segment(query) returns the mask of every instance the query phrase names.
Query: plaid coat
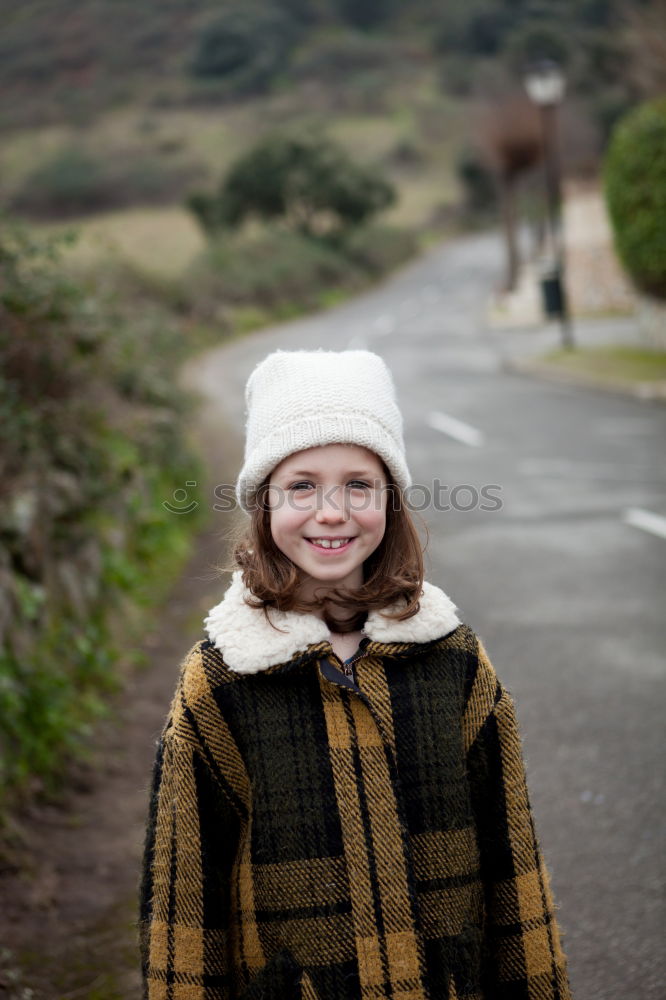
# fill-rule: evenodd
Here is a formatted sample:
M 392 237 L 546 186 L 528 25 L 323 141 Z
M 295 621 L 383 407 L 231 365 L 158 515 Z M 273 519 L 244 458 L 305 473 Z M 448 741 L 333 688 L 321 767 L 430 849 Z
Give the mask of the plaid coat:
M 541 1000 L 567 1000 L 570 995 L 546 871 L 535 836 L 512 700 L 499 682 L 482 645 L 441 590 L 426 583 L 417 616 L 393 623 L 373 611 L 364 628 L 368 641 L 355 665 L 356 681 L 343 675 L 321 619 L 292 612 L 271 614 L 279 632 L 243 600 L 243 585 L 237 572 L 223 601 L 206 618 L 208 638 L 196 644 L 184 661 L 171 711 L 159 741 L 145 850 L 140 922 L 144 983 L 148 1000 Z

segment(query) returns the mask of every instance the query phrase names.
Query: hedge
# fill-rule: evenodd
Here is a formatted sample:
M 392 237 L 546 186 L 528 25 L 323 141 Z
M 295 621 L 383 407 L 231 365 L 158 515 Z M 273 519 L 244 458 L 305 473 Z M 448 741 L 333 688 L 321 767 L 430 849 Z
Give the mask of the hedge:
M 605 193 L 615 236 L 616 248 L 623 263 L 638 288 L 654 296 L 666 299 L 666 96 L 642 104 L 621 119 L 613 131 L 604 166 Z

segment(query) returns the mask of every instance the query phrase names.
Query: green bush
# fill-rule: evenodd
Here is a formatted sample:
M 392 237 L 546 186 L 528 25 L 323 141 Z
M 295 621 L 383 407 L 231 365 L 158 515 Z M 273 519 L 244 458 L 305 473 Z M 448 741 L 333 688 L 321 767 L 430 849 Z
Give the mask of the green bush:
M 506 35 L 515 22 L 516 16 L 509 7 L 498 3 L 494 0 L 472 0 L 468 3 L 443 5 L 439 15 L 439 25 L 435 29 L 433 35 L 433 48 L 440 54 L 493 55 L 500 51 Z
M 109 204 L 109 195 L 105 182 L 103 165 L 86 151 L 76 146 L 69 146 L 60 150 L 31 172 L 14 198 L 12 207 L 20 212 L 39 214 L 49 214 L 54 213 L 63 217 L 104 207 Z
M 225 9 L 224 16 L 206 25 L 198 38 L 196 50 L 190 65 L 191 72 L 195 77 L 225 80 L 230 94 L 243 95 L 263 92 L 276 74 L 285 68 L 298 35 L 297 23 L 285 12 L 276 7 L 255 3 L 245 3 Z
M 68 145 L 57 151 L 32 171 L 11 200 L 11 208 L 16 212 L 29 217 L 62 219 L 134 204 L 152 204 L 173 201 L 182 197 L 183 192 L 200 174 L 199 168 L 192 164 L 174 165 L 165 163 L 164 157 L 159 157 L 136 150 L 119 150 L 102 156 L 93 154 L 82 146 Z
M 527 67 L 542 60 L 550 60 L 561 66 L 566 66 L 570 60 L 572 49 L 572 41 L 569 26 L 563 26 L 550 20 L 536 19 L 527 19 L 519 24 L 508 34 L 503 43 L 504 56 L 517 75 L 524 73 Z
M 613 226 L 617 250 L 624 265 L 637 286 L 652 295 L 666 299 L 666 98 L 662 97 L 641 105 L 620 120 L 613 132 L 604 163 L 605 193 Z
M 0 659 L 0 821 L 3 797 L 26 788 L 53 787 L 63 775 L 63 759 L 84 752 L 91 725 L 105 709 L 104 694 L 118 686 L 116 628 L 127 642 L 140 621 L 139 609 L 159 597 L 184 556 L 196 517 L 179 518 L 163 504 L 184 481 L 200 478 L 200 466 L 187 449 L 180 424 L 186 403 L 174 387 L 173 368 L 187 348 L 181 333 L 162 310 L 147 301 L 132 301 L 120 286 L 87 287 L 63 274 L 56 242 L 42 243 L 5 222 L 0 233 Z
M 456 170 L 458 178 L 464 191 L 465 205 L 465 210 L 472 215 L 482 215 L 494 209 L 497 205 L 498 198 L 497 181 L 487 162 L 479 152 L 471 148 L 467 148 L 460 152 L 456 162 Z
M 363 288 L 372 280 L 413 256 L 417 248 L 414 235 L 408 231 L 386 227 L 367 226 L 355 230 L 341 246 L 337 247 L 290 230 L 273 226 L 252 237 L 229 233 L 217 235 L 195 262 L 183 283 L 189 297 L 191 311 L 204 319 L 217 319 L 222 306 L 258 308 L 265 317 L 292 315 L 325 303 L 333 292 L 337 295 Z
M 414 231 L 383 225 L 368 225 L 355 230 L 343 247 L 347 258 L 353 261 L 355 265 L 370 276 L 375 278 L 385 274 L 416 255 L 418 251 L 418 242 Z
M 334 0 L 333 6 L 344 20 L 355 27 L 365 30 L 375 28 L 383 24 L 391 18 L 397 8 L 396 0 Z
M 364 223 L 395 200 L 395 191 L 388 181 L 379 176 L 377 170 L 355 163 L 338 143 L 321 135 L 274 134 L 265 138 L 234 164 L 224 179 L 218 195 L 212 198 L 199 194 L 190 198 L 189 206 L 209 234 L 225 227 L 236 228 L 253 216 L 263 221 L 284 220 L 290 228 L 305 235 L 340 239 L 349 230 Z
M 316 307 L 321 290 L 343 284 L 348 286 L 361 285 L 352 262 L 343 257 L 332 247 L 290 230 L 267 228 L 258 236 L 245 238 L 229 233 L 215 237 L 192 266 L 186 282 L 189 294 L 198 313 L 213 316 L 221 303 L 236 305 L 253 305 L 278 312 L 288 307 L 301 310 Z

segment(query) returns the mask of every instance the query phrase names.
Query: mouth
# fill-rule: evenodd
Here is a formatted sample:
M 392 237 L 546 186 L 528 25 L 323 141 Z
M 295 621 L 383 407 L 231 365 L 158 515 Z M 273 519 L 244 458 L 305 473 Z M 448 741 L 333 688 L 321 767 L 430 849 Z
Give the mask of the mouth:
M 337 538 L 333 539 L 319 538 L 305 538 L 306 542 L 314 549 L 321 554 L 328 556 L 341 553 L 349 549 L 356 537 L 349 538 Z

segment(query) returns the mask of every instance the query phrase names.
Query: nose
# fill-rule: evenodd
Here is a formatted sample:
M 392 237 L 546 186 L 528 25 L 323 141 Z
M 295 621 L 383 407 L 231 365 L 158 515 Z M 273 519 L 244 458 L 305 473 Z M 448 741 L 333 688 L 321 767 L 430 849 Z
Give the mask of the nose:
M 345 509 L 344 500 L 344 491 L 342 488 L 332 489 L 330 488 L 323 491 L 318 498 L 317 509 L 315 515 L 316 523 L 338 523 L 348 520 L 348 514 Z

